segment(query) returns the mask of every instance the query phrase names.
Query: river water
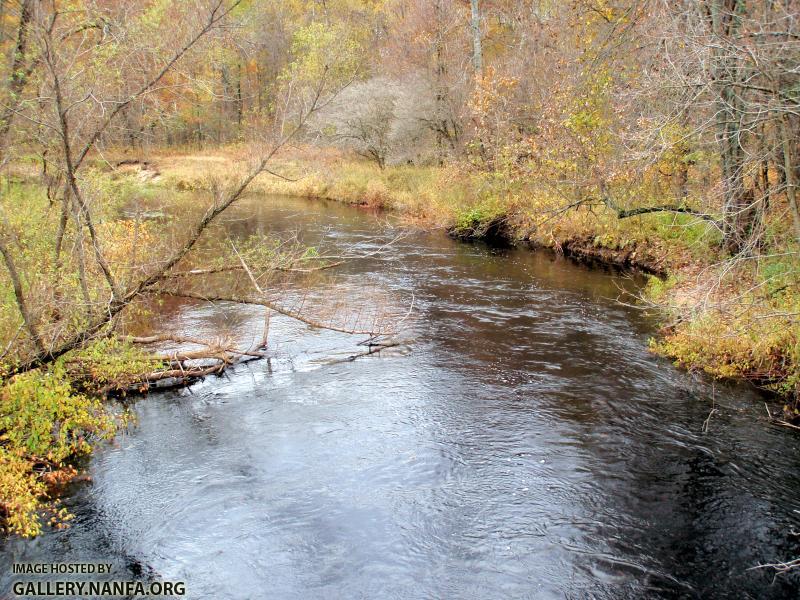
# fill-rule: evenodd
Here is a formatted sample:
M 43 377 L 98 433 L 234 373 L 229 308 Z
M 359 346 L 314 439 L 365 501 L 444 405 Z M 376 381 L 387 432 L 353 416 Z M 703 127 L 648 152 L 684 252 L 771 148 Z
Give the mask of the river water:
M 269 333 L 273 359 L 252 362 L 183 390 L 155 393 L 134 403 L 138 424 L 96 453 L 89 466 L 92 482 L 73 485 L 64 503 L 77 515 L 71 529 L 47 532 L 33 541 L 3 541 L 1 590 L 9 591 L 11 562 L 111 562 L 113 579 L 185 581 L 189 598 L 797 598 L 799 577 L 751 567 L 800 557 L 800 457 L 797 433 L 767 424 L 763 398 L 744 386 L 716 385 L 681 371 L 646 350 L 655 323 L 615 299 L 637 282 L 619 274 L 583 267 L 545 253 L 501 251 L 453 242 L 440 233 L 412 233 L 396 242 L 392 250 L 354 260 L 309 282 L 317 295 L 359 298 L 397 316 L 412 311 L 398 337 L 400 345 L 373 356 L 350 360 L 362 339 L 315 329 L 275 316 Z M 345 207 L 281 198 L 252 198 L 228 216 L 222 230 L 236 238 L 255 231 L 300 232 L 303 241 L 335 252 L 372 253 L 395 234 L 382 217 Z M 207 336 L 223 329 L 241 340 L 261 336 L 263 309 L 223 303 L 211 304 L 171 300 L 160 309 L 172 328 Z

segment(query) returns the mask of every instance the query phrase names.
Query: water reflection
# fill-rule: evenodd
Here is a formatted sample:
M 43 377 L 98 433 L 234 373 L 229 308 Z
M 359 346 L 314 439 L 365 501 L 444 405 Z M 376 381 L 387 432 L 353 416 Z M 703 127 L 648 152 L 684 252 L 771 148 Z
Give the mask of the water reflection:
M 676 370 L 645 350 L 653 323 L 613 300 L 637 282 L 606 272 L 587 270 L 551 256 L 518 251 L 496 254 L 477 246 L 459 245 L 437 235 L 417 234 L 400 241 L 394 253 L 351 262 L 333 276 L 315 281 L 317 289 L 371 290 L 401 312 L 413 292 L 417 312 L 405 335 L 413 340 L 411 350 L 343 363 L 329 360 L 353 352 L 354 340 L 276 317 L 271 328 L 276 358 L 244 365 L 223 379 L 212 378 L 186 391 L 153 395 L 135 404 L 140 426 L 93 460 L 94 483 L 77 487 L 69 500 L 79 519 L 71 530 L 49 533 L 32 542 L 6 541 L 3 555 L 4 587 L 10 561 L 114 559 L 117 579 L 129 576 L 185 580 L 190 597 L 199 598 L 500 598 L 783 597 L 797 595 L 797 576 L 777 578 L 750 566 L 800 555 L 796 527 L 800 485 L 796 436 L 759 422 L 761 400 L 745 387 L 713 386 Z M 225 224 L 230 235 L 300 229 L 305 243 L 375 248 L 380 230 L 374 217 L 345 208 L 274 198 L 255 198 Z M 260 334 L 264 313 L 258 308 L 170 301 L 162 310 L 173 326 L 207 334 L 223 326 L 244 340 Z M 702 432 L 713 400 L 718 409 Z

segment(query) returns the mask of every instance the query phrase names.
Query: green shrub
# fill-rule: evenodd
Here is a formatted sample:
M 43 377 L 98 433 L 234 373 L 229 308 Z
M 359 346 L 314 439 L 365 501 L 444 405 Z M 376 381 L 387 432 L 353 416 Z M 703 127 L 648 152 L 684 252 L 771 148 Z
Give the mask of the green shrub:
M 95 441 L 110 437 L 115 432 L 115 421 L 104 409 L 99 401 L 75 392 L 62 365 L 55 365 L 50 371 L 35 370 L 18 375 L 4 382 L 0 388 L 0 513 L 3 527 L 8 531 L 25 536 L 37 535 L 41 528 L 39 513 L 45 511 L 54 512 L 54 505 L 46 499 L 47 484 L 59 481 L 59 472 L 71 475 L 75 471 L 66 461 L 90 452 Z M 62 521 L 69 516 L 62 512 L 58 516 Z

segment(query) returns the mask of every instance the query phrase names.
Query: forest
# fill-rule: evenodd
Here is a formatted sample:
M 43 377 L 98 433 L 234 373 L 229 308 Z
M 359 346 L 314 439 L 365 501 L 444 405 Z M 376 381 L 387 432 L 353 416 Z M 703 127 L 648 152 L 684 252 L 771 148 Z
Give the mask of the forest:
M 255 192 L 314 198 L 385 211 L 408 228 L 439 229 L 458 239 L 551 252 L 647 274 L 649 284 L 623 300 L 658 316 L 661 326 L 650 348 L 685 369 L 720 379 L 746 380 L 782 399 L 781 421 L 791 427 L 800 413 L 800 3 L 796 0 L 297 0 L 3 0 L 0 4 L 0 256 L 0 509 L 4 530 L 29 537 L 41 532 L 43 508 L 54 526 L 65 526 L 70 515 L 49 500 L 49 490 L 75 477 L 74 460 L 126 425 L 126 416 L 106 407 L 105 398 L 139 393 L 164 380 L 183 383 L 268 354 L 267 342 L 242 349 L 229 340 L 187 339 L 166 332 L 142 337 L 136 327 L 167 296 L 257 304 L 272 312 L 315 327 L 369 336 L 377 348 L 389 343 L 393 317 L 377 312 L 343 319 L 340 304 L 309 309 L 303 301 L 279 294 L 281 280 L 333 268 L 345 259 L 263 232 L 236 246 L 207 237 L 228 209 Z M 153 349 L 154 342 L 193 343 L 193 350 L 166 354 Z M 218 274 L 230 274 L 224 289 L 211 289 Z

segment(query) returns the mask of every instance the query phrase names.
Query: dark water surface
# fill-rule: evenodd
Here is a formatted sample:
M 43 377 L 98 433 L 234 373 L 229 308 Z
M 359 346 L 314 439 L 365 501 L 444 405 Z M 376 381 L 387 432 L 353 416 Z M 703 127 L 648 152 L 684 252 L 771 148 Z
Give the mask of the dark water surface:
M 222 378 L 213 377 L 187 390 L 152 394 L 134 405 L 139 425 L 96 454 L 90 466 L 93 482 L 75 485 L 66 503 L 77 516 L 72 529 L 47 533 L 34 541 L 3 541 L 1 590 L 9 590 L 11 561 L 99 561 L 115 563 L 112 579 L 184 580 L 190 598 L 797 598 L 799 578 L 748 569 L 758 564 L 800 557 L 800 456 L 797 433 L 767 425 L 763 399 L 745 387 L 717 386 L 695 379 L 646 351 L 653 326 L 640 312 L 614 302 L 630 279 L 528 251 L 494 253 L 484 247 L 456 244 L 440 234 L 414 234 L 398 242 L 393 251 L 348 263 L 314 286 L 379 299 L 388 309 L 403 315 L 413 295 L 414 309 L 400 337 L 403 344 L 380 355 L 349 361 L 357 340 L 274 317 L 270 337 L 276 358 L 244 364 Z M 391 235 L 377 217 L 343 207 L 276 198 L 259 198 L 242 205 L 225 224 L 233 236 L 260 230 L 288 231 L 297 227 L 308 244 L 324 238 L 328 250 L 371 251 Z M 227 329 L 244 340 L 260 336 L 264 314 L 256 306 L 165 304 L 165 317 L 199 336 Z M 703 431 L 712 403 L 717 409 Z

